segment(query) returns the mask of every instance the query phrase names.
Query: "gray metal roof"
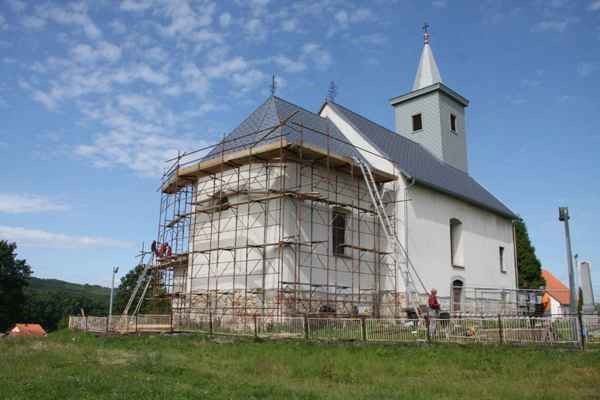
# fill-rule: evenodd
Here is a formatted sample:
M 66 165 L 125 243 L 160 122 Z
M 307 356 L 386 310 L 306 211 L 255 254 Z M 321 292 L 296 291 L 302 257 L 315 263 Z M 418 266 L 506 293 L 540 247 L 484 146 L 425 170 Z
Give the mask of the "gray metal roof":
M 240 125 L 231 132 L 202 159 L 206 160 L 218 157 L 222 151 L 225 153 L 242 150 L 254 146 L 277 142 L 283 138 L 289 143 L 298 144 L 306 143 L 324 150 L 329 149 L 330 153 L 342 156 L 354 156 L 356 152 L 345 137 L 331 121 L 315 113 L 311 112 L 277 97 L 272 96 L 247 117 Z
M 410 177 L 414 178 L 416 182 L 498 213 L 509 218 L 518 218 L 513 212 L 467 174 L 449 165 L 436 157 L 419 144 L 383 127 L 336 103 L 328 102 L 336 111 L 386 157 L 395 162 L 403 173 Z M 278 141 L 284 136 L 288 143 L 313 145 L 336 155 L 351 157 L 358 154 L 355 148 L 330 120 L 277 97 L 272 96 L 252 113 L 205 156 L 203 160 L 217 158 L 220 154 Z
M 405 137 L 385 128 L 338 104 L 330 102 L 328 104 L 350 123 L 358 132 L 381 152 L 397 163 L 400 169 L 406 174 L 422 184 L 483 207 L 509 218 L 519 218 L 512 211 L 468 174 L 446 163 L 435 156 L 419 144 Z

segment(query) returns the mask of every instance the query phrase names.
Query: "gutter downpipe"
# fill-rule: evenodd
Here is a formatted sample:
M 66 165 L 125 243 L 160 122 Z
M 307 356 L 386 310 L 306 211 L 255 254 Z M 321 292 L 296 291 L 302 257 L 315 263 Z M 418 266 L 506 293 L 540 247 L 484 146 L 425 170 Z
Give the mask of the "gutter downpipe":
M 513 247 L 514 268 L 515 276 L 515 289 L 519 290 L 519 283 L 518 262 L 517 248 L 516 237 L 516 226 L 517 220 L 512 219 L 512 225 Z
M 406 272 L 408 275 L 409 267 L 410 269 L 409 262 L 409 257 L 408 234 L 408 195 L 409 189 L 415 185 L 416 181 L 414 177 L 410 177 L 410 183 L 404 187 L 404 193 L 404 235 L 405 259 L 405 264 Z M 403 278 L 406 284 L 407 276 Z

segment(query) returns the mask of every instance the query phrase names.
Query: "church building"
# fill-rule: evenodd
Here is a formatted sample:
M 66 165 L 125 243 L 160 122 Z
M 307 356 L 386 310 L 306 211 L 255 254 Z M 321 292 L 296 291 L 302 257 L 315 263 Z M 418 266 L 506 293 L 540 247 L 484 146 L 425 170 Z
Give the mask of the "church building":
M 222 315 L 274 315 L 331 314 L 339 316 L 366 315 L 380 317 L 398 317 L 423 308 L 429 291 L 437 288 L 443 310 L 452 313 L 514 313 L 517 302 L 517 282 L 514 222 L 519 217 L 471 176 L 468 163 L 466 110 L 470 101 L 443 83 L 429 40 L 427 33 L 412 90 L 389 100 L 396 121 L 393 131 L 330 99 L 313 112 L 272 95 L 214 147 L 181 155 L 163 178 L 158 242 L 168 243 L 173 254 L 156 256 L 153 269 L 165 295 L 171 296 L 174 312 L 191 315 L 210 312 Z

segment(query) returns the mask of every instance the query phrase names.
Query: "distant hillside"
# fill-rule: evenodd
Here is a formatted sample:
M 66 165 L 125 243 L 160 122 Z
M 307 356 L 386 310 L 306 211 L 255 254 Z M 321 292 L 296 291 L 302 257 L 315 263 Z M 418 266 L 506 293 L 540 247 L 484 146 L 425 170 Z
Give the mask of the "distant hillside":
M 110 288 L 103 287 L 98 285 L 81 284 L 73 283 L 55 279 L 44 279 L 31 277 L 27 291 L 34 292 L 57 292 L 68 293 L 74 295 L 83 295 L 87 297 L 97 298 L 108 299 L 110 292 Z
M 33 322 L 40 323 L 47 330 L 53 330 L 66 324 L 66 320 L 69 315 L 80 314 L 82 308 L 87 315 L 107 315 L 110 289 L 103 286 L 73 283 L 54 279 L 44 279 L 31 277 L 29 284 L 25 291 L 27 300 L 25 306 L 26 322 Z

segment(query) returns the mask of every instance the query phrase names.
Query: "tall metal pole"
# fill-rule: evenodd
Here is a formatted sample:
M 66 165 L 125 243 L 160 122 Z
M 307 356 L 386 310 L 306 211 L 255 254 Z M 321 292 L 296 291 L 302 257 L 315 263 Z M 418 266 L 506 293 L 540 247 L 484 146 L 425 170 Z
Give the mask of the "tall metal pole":
M 570 220 L 568 209 L 567 207 L 559 207 L 559 221 L 564 222 L 565 230 L 565 234 L 567 257 L 569 279 L 570 295 L 570 310 L 573 315 L 577 312 L 576 295 L 576 288 L 573 264 L 573 258 L 571 244 L 569 224 L 569 218 Z
M 109 324 L 109 326 L 112 319 L 113 296 L 115 276 L 117 272 L 118 274 L 118 267 L 114 267 L 112 270 L 112 280 L 110 294 L 109 313 L 108 318 Z

